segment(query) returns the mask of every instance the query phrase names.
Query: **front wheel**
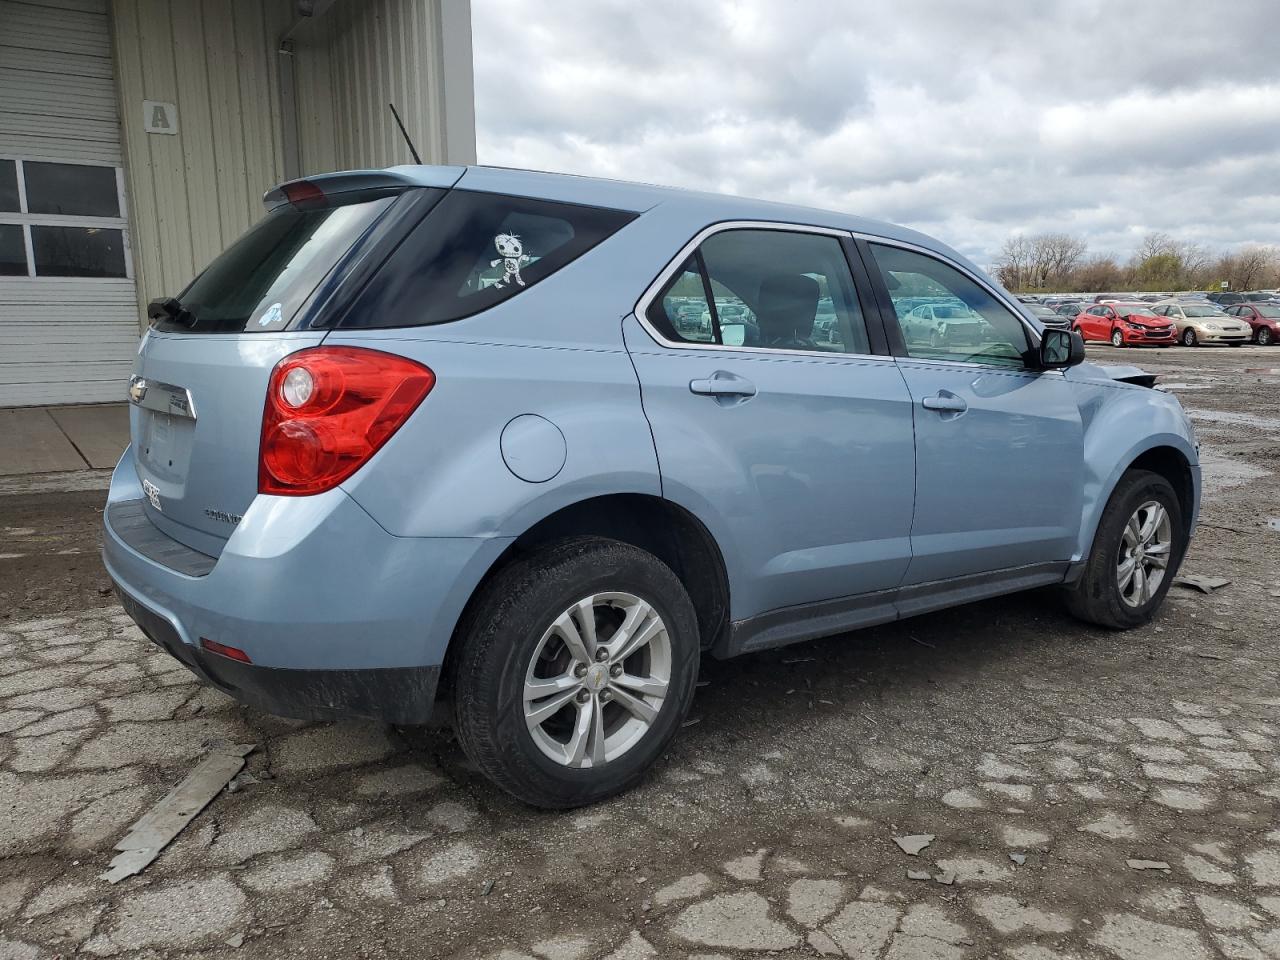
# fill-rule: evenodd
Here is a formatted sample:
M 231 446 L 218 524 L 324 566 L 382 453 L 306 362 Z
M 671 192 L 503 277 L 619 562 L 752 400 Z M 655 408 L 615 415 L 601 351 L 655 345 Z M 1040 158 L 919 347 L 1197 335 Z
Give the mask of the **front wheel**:
M 1259 327 L 1256 337 L 1257 345 L 1266 346 L 1272 343 L 1273 339 L 1270 329 L 1265 327 Z
M 568 539 L 535 551 L 497 574 L 474 600 L 454 642 L 461 644 L 452 670 L 457 735 L 465 752 L 482 773 L 520 800 L 543 808 L 570 808 L 602 800 L 634 785 L 668 746 L 688 712 L 695 687 L 700 647 L 696 616 L 687 592 L 672 570 L 654 556 L 631 545 L 598 537 Z
M 1065 590 L 1066 608 L 1079 619 L 1113 629 L 1129 629 L 1149 622 L 1163 600 L 1186 550 L 1187 536 L 1181 508 L 1173 487 L 1164 477 L 1150 471 L 1133 470 L 1122 478 L 1103 512 L 1084 571 L 1077 582 Z
M 1112 346 L 1117 348 L 1121 348 L 1125 346 L 1125 342 L 1123 332 L 1117 328 L 1112 331 L 1110 339 Z
M 1181 336 L 1181 341 L 1184 346 L 1193 347 L 1197 345 L 1197 336 L 1195 331 L 1192 327 L 1187 327 Z

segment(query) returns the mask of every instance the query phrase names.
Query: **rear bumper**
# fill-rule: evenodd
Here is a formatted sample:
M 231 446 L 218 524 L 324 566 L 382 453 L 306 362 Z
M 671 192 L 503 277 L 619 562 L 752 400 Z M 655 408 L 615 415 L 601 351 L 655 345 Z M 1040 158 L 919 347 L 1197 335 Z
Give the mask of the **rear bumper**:
M 424 725 L 431 720 L 441 667 L 435 666 L 348 670 L 291 669 L 247 664 L 188 645 L 182 639 L 170 621 L 139 603 L 118 580 L 115 584 L 122 606 L 154 644 L 187 667 L 199 680 L 251 706 L 282 717 L 312 720 L 331 720 L 352 717 L 368 718 L 401 725 Z
M 111 518 L 123 515 L 115 506 L 142 496 L 128 451 L 113 477 L 105 523 L 103 559 L 124 607 L 146 634 L 204 681 L 269 712 L 300 718 L 369 717 L 405 724 L 425 722 L 429 717 L 441 664 L 456 622 L 476 585 L 510 541 L 502 538 L 407 538 L 391 536 L 341 489 L 305 498 L 257 497 L 207 573 L 191 576 L 187 567 L 142 548 L 136 531 L 114 529 Z M 253 663 L 246 664 L 200 649 L 201 637 L 244 650 Z

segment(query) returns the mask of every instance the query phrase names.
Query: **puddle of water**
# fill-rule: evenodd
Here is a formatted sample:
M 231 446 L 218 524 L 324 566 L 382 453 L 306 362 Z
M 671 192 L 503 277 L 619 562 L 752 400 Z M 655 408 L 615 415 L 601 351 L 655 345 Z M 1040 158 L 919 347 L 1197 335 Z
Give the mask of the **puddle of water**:
M 1266 418 L 1251 414 L 1195 408 L 1187 411 L 1193 419 L 1219 423 L 1246 425 L 1268 430 L 1280 429 L 1280 418 Z
M 1240 459 L 1227 456 L 1202 448 L 1200 458 L 1202 473 L 1203 493 L 1210 493 L 1240 486 L 1269 475 L 1270 471 L 1256 466 Z

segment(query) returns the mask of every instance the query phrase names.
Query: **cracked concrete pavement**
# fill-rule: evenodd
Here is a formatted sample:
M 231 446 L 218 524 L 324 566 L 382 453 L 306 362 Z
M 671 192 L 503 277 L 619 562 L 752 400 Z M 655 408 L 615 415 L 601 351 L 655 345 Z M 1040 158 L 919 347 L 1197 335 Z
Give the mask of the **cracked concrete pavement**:
M 1171 960 L 1280 958 L 1280 694 L 1275 646 L 1280 629 L 1280 533 L 1267 522 L 1280 514 L 1274 473 L 1280 452 L 1280 349 L 1120 351 L 1090 347 L 1093 356 L 1152 368 L 1185 399 L 1202 434 L 1207 480 L 1204 520 L 1183 571 L 1228 577 L 1232 584 L 1208 597 L 1178 587 L 1155 623 L 1125 635 L 1090 629 L 1065 617 L 1051 591 L 1036 592 L 728 662 L 706 662 L 690 726 L 638 790 L 592 808 L 566 813 L 534 812 L 505 798 L 470 769 L 446 731 L 402 730 L 367 724 L 307 724 L 266 716 L 201 686 L 131 626 L 92 565 L 67 563 L 94 550 L 96 517 L 87 505 L 102 493 L 0 491 L 0 556 L 0 592 L 7 601 L 0 615 L 0 957 L 455 957 L 479 960 L 588 960 L 660 957 L 837 956 L 927 960 L 1004 957 L 1020 960 Z M 218 740 L 258 743 L 244 771 L 149 868 L 113 888 L 99 879 L 121 834 Z

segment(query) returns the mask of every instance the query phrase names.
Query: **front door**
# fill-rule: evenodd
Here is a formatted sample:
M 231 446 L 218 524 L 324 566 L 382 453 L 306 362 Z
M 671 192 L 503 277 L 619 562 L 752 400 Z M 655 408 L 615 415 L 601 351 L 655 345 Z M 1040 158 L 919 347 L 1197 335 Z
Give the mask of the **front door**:
M 915 508 L 911 536 L 912 558 L 904 583 L 915 584 L 1069 560 L 1073 554 L 1081 515 L 1083 468 L 1083 426 L 1071 387 L 1060 371 L 1039 371 L 1026 364 L 1033 346 L 1026 327 L 1012 311 L 967 273 L 923 252 L 872 242 L 868 267 L 898 316 L 904 317 L 922 297 L 964 320 L 963 336 L 926 339 L 906 335 L 907 325 L 885 320 L 914 404 L 917 469 Z
M 710 235 L 666 281 L 639 318 L 629 318 L 624 329 L 654 437 L 665 495 L 700 517 L 721 544 L 731 579 L 731 615 L 736 621 L 775 609 L 897 587 L 909 563 L 914 467 L 911 398 L 893 358 L 873 349 L 842 243 L 834 233 L 764 227 L 726 229 Z

